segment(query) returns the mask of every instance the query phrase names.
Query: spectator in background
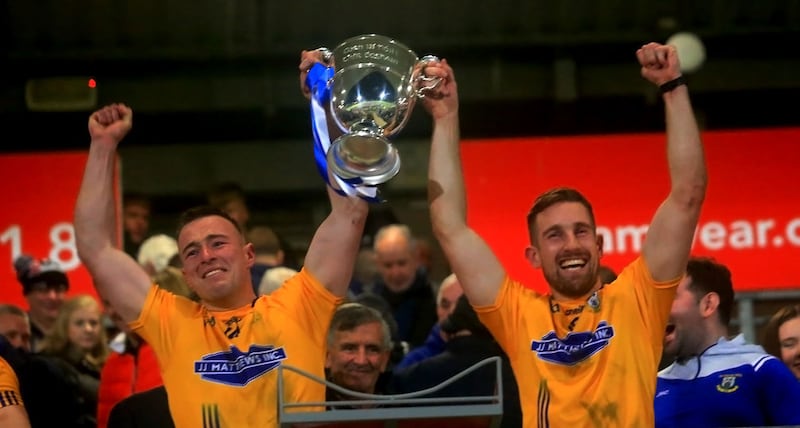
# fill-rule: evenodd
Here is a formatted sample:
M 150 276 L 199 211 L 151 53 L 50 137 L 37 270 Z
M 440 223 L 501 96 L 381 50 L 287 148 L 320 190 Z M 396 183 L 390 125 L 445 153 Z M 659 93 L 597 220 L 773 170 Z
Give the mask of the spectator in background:
M 441 328 L 446 344 L 442 352 L 420 361 L 394 371 L 388 389 L 393 394 L 411 393 L 434 387 L 452 378 L 477 363 L 491 357 L 501 357 L 501 369 L 503 392 L 503 414 L 500 426 L 504 428 L 522 427 L 522 418 L 518 388 L 508 358 L 486 328 L 482 324 L 465 296 L 460 296 L 454 303 L 453 310 L 441 323 Z M 493 364 L 482 367 L 436 392 L 425 396 L 430 397 L 490 396 L 496 394 L 497 384 L 496 368 Z
M 220 210 L 227 214 L 238 223 L 241 229 L 247 232 L 249 227 L 250 213 L 244 189 L 238 183 L 232 182 L 224 182 L 219 184 L 207 194 L 208 204 Z
M 268 295 L 280 288 L 283 284 L 285 282 L 298 273 L 298 271 L 288 267 L 282 266 L 277 266 L 266 271 L 261 280 L 258 290 L 258 295 Z
M 379 394 L 384 391 L 378 380 L 387 369 L 392 345 L 389 327 L 382 315 L 377 310 L 359 303 L 346 303 L 339 306 L 335 312 L 328 331 L 325 364 L 328 380 L 337 385 L 352 391 L 371 394 Z M 345 396 L 329 388 L 326 394 L 326 401 L 339 401 L 357 399 Z
M 261 282 L 265 272 L 275 267 L 283 265 L 284 259 L 284 252 L 277 234 L 270 228 L 266 226 L 258 225 L 249 229 L 246 234 L 247 239 L 253 246 L 255 254 L 255 260 L 251 268 L 252 281 L 254 288 L 254 292 L 258 295 Z
M 52 331 L 46 336 L 42 349 L 42 355 L 59 360 L 77 376 L 79 383 L 81 400 L 84 404 L 82 410 L 87 421 L 91 420 L 96 425 L 96 420 L 98 393 L 101 369 L 109 353 L 107 338 L 101 324 L 101 311 L 98 303 L 91 295 L 81 294 L 68 299 L 60 310 Z
M 800 381 L 800 305 L 789 305 L 781 308 L 771 317 L 764 329 L 763 334 L 762 343 L 766 352 L 782 360 L 785 365 L 791 370 L 796 378 Z
M 137 257 L 142 242 L 148 237 L 150 224 L 151 210 L 151 200 L 143 193 L 130 191 L 124 193 L 122 206 L 123 206 L 122 218 L 123 224 L 123 242 L 125 252 L 133 257 Z
M 441 330 L 441 324 L 455 309 L 456 303 L 463 294 L 463 289 L 455 274 L 449 274 L 442 282 L 437 293 L 437 305 L 436 309 L 438 322 L 431 329 L 429 334 L 423 345 L 413 349 L 407 353 L 401 361 L 397 364 L 396 369 L 400 369 L 438 354 L 444 351 L 446 343 L 443 332 Z
M 88 417 L 84 408 L 85 404 L 78 373 L 72 366 L 62 359 L 42 353 L 30 353 L 9 343 L 5 336 L 0 335 L 0 355 L 14 370 L 19 382 L 19 387 L 32 428 L 50 428 L 54 427 L 75 428 L 96 428 L 94 417 Z M 6 426 L 0 423 L 1 428 Z
M 602 284 L 609 284 L 616 280 L 617 276 L 615 271 L 609 267 L 601 264 L 598 268 L 598 275 Z
M 4 336 L 12 347 L 28 352 L 31 352 L 31 332 L 30 323 L 27 313 L 18 306 L 11 304 L 0 304 L 0 335 Z
M 136 257 L 139 264 L 143 266 L 149 275 L 154 276 L 174 264 L 174 260 L 178 254 L 178 250 L 177 241 L 171 236 L 164 234 L 158 234 L 147 238 L 141 244 Z
M 399 339 L 398 327 L 393 315 L 390 306 L 383 297 L 372 293 L 363 293 L 349 300 L 352 302 L 360 304 L 376 310 L 380 313 L 389 328 L 390 338 L 392 345 L 390 354 L 389 363 L 386 370 L 389 371 L 409 352 L 409 344 Z
M 680 282 L 672 307 L 664 343 L 664 353 L 675 358 L 675 362 L 658 373 L 655 400 L 656 428 L 800 425 L 800 414 L 795 407 L 800 401 L 800 384 L 790 371 L 777 359 L 766 353 L 760 346 L 746 343 L 742 334 L 728 340 L 728 327 L 733 309 L 734 293 L 730 272 L 725 266 L 706 258 L 689 259 L 686 276 Z
M 107 428 L 171 428 L 175 426 L 174 422 L 169 411 L 168 399 L 164 385 L 150 389 L 135 393 L 120 401 L 111 411 L 108 420 Z
M 427 337 L 430 329 L 436 322 L 436 303 L 432 285 L 424 269 L 420 269 L 420 262 L 415 240 L 408 225 L 392 224 L 379 228 L 374 241 L 374 250 L 377 269 L 380 275 L 375 287 L 375 293 L 383 297 L 389 304 L 398 327 L 399 339 L 414 347 L 422 345 Z
M 420 264 L 419 267 L 425 275 L 430 276 L 432 271 L 433 263 L 433 259 L 432 246 L 429 240 L 418 237 L 414 238 Z
M 4 428 L 30 428 L 30 424 L 21 395 L 19 382 L 16 374 L 14 370 L 4 358 L 0 357 L 0 426 Z
M 352 299 L 363 293 L 375 293 L 375 287 L 380 277 L 376 264 L 374 249 L 370 246 L 361 248 L 358 254 L 355 265 L 353 275 L 349 289 L 349 294 Z
M 57 263 L 48 259 L 35 259 L 28 255 L 21 255 L 15 261 L 14 265 L 17 277 L 23 288 L 23 293 L 28 303 L 31 335 L 31 342 L 30 347 L 33 352 L 39 352 L 41 348 L 41 343 L 46 335 L 50 333 L 65 299 L 66 294 L 69 288 L 69 281 L 67 276 Z

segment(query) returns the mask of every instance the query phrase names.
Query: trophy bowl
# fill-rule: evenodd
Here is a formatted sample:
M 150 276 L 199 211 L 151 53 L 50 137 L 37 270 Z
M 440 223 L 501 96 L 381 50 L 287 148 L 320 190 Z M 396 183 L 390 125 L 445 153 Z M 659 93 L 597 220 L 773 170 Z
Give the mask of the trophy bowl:
M 439 60 L 430 56 L 419 59 L 414 51 L 392 38 L 375 34 L 366 34 L 347 39 L 334 49 L 331 59 L 335 73 L 329 83 L 331 96 L 330 110 L 335 122 L 344 133 L 332 143 L 327 155 L 328 164 L 334 173 L 346 181 L 354 181 L 369 185 L 376 185 L 384 183 L 396 175 L 400 168 L 400 156 L 388 138 L 397 134 L 407 123 L 416 100 L 438 85 L 438 79 L 425 76 L 422 70 L 428 62 Z

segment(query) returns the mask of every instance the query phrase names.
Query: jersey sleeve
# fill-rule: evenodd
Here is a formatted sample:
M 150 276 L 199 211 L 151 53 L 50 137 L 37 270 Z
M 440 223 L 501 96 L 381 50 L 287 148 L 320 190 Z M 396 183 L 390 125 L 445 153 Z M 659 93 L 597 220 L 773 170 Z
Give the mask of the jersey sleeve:
M 17 405 L 22 406 L 23 404 L 18 379 L 12 367 L 0 356 L 0 408 Z
M 189 300 L 175 295 L 154 284 L 149 291 L 138 319 L 129 324 L 132 330 L 146 341 L 161 358 L 169 358 L 177 330 L 174 324 L 170 322 L 171 314 L 178 310 L 189 311 L 196 310 L 197 305 Z M 162 367 L 168 367 L 168 361 L 161 361 Z M 184 300 L 186 304 L 181 305 Z
M 304 334 L 308 334 L 314 343 L 324 343 L 331 318 L 335 309 L 343 300 L 328 291 L 310 272 L 303 268 L 300 272 L 292 277 L 277 290 L 268 296 L 262 297 L 268 299 L 270 308 L 279 311 L 286 316 L 294 320 Z
M 521 323 L 520 309 L 528 305 L 528 310 L 536 311 L 545 307 L 537 308 L 540 304 L 540 295 L 531 289 L 527 288 L 522 284 L 506 276 L 499 290 L 494 304 L 486 306 L 473 306 L 480 320 L 484 324 L 507 355 L 511 358 L 515 358 L 517 341 L 520 336 Z
M 654 344 L 662 344 L 665 331 L 677 287 L 683 276 L 667 281 L 657 282 L 653 279 L 644 259 L 640 256 L 622 270 L 617 280 L 606 286 L 611 288 L 618 287 L 624 287 L 628 290 L 615 290 L 613 291 L 626 292 L 631 289 L 633 298 L 631 310 L 635 310 L 637 306 L 640 310 L 641 320 L 651 334 L 650 341 Z

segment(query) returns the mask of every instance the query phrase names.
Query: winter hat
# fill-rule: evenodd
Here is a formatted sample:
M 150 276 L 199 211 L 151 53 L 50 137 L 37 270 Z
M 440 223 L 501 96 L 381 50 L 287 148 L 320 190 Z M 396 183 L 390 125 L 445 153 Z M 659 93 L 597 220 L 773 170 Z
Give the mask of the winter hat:
M 57 287 L 62 285 L 69 289 L 69 280 L 59 264 L 49 259 L 34 259 L 31 255 L 24 254 L 17 257 L 14 263 L 17 278 L 23 287 L 23 291 L 25 295 L 29 294 L 36 285 L 43 284 L 47 287 Z
M 174 256 L 178 254 L 178 248 L 177 241 L 173 238 L 164 234 L 159 234 L 150 237 L 144 240 L 141 245 L 138 252 L 137 258 L 140 265 L 145 266 L 149 263 L 157 274 L 165 270 Z

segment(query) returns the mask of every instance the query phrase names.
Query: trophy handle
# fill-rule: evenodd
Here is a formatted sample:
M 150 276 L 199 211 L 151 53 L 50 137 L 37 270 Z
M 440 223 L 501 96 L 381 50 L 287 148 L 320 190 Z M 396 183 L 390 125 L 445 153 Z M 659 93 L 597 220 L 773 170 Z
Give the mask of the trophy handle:
M 419 61 L 418 65 L 421 71 L 416 80 L 417 80 L 418 89 L 416 89 L 415 94 L 418 98 L 424 98 L 427 92 L 429 92 L 438 87 L 441 82 L 441 77 L 431 77 L 424 74 L 424 67 L 432 63 L 439 62 L 439 58 L 434 55 L 426 55 Z

